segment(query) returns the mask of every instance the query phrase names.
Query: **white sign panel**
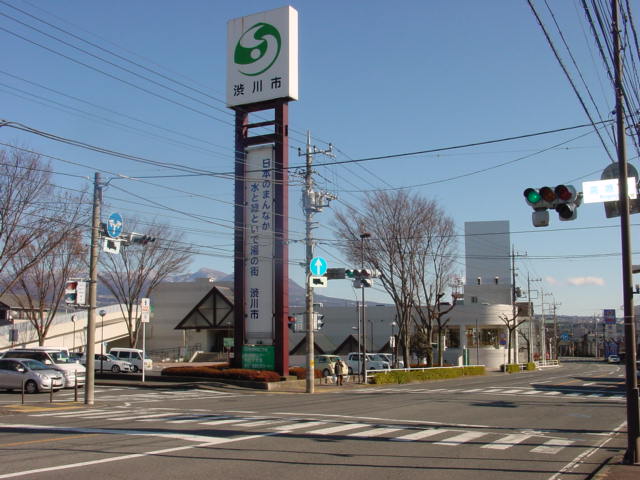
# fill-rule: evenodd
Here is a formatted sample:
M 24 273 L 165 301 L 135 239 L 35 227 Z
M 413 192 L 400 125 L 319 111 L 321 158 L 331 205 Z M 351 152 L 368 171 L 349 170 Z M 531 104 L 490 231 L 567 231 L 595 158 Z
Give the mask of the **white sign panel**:
M 254 148 L 247 149 L 245 181 L 245 214 L 247 231 L 245 237 L 245 257 L 246 261 L 245 272 L 245 293 L 246 335 L 248 344 L 260 344 L 269 345 L 273 344 L 274 294 L 274 211 L 273 198 L 274 192 L 273 183 L 274 149 L 271 144 Z
M 297 100 L 298 96 L 298 12 L 290 6 L 280 8 L 228 21 L 227 38 L 227 106 L 231 107 L 281 98 Z
M 87 302 L 87 283 L 89 282 L 83 281 L 78 281 L 77 285 L 76 294 L 77 292 L 76 303 L 79 305 L 85 305 Z
M 606 179 L 608 180 L 591 181 L 583 182 L 582 186 L 583 190 L 583 203 L 593 203 L 614 201 L 618 201 L 619 199 L 618 179 Z M 636 199 L 637 193 L 636 181 L 635 177 L 628 177 L 627 180 L 628 195 L 630 199 Z

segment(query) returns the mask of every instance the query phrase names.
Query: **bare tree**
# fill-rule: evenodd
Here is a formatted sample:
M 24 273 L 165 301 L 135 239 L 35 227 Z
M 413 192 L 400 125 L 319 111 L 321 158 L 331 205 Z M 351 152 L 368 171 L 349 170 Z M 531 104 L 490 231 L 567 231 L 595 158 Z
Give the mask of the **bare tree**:
M 165 225 L 154 222 L 147 228 L 146 235 L 156 239 L 144 245 L 132 244 L 122 247 L 119 254 L 101 254 L 100 259 L 100 270 L 99 279 L 116 298 L 121 306 L 121 310 L 127 326 L 129 343 L 131 347 L 135 347 L 138 339 L 138 330 L 140 326 L 140 317 L 136 308 L 142 298 L 149 297 L 154 289 L 171 274 L 182 272 L 190 262 L 195 250 L 190 245 L 183 242 L 183 235 L 170 229 Z M 137 221 L 132 221 L 127 223 L 135 230 Z
M 51 182 L 51 168 L 36 154 L 15 149 L 11 151 L 0 151 L 0 295 L 5 294 L 18 282 L 23 274 L 39 262 L 62 243 L 70 232 L 74 230 L 82 212 L 82 202 L 69 203 L 70 197 L 63 198 L 57 194 Z M 22 255 L 22 260 L 16 261 Z
M 427 201 L 423 208 L 424 222 L 425 229 L 419 249 L 419 253 L 415 258 L 413 274 L 413 282 L 416 286 L 413 301 L 415 316 L 416 330 L 422 332 L 429 340 L 424 351 L 429 366 L 433 366 L 433 353 L 431 343 L 435 325 L 438 338 L 438 364 L 442 365 L 443 361 L 444 339 L 443 335 L 448 321 L 445 317 L 456 305 L 456 297 L 451 304 L 444 304 L 441 299 L 454 280 L 455 255 L 457 246 L 453 220 L 446 216 L 444 212 L 435 201 Z
M 87 248 L 83 244 L 80 230 L 68 231 L 67 236 L 59 243 L 57 248 L 44 257 L 20 276 L 18 281 L 11 289 L 12 297 L 24 312 L 37 335 L 39 345 L 43 346 L 51 325 L 60 307 L 60 303 L 64 294 L 66 281 L 70 278 L 79 275 L 85 267 L 84 259 Z M 13 259 L 12 266 L 15 270 L 20 271 L 24 263 L 30 263 L 33 257 L 38 255 L 44 245 L 49 244 L 48 234 L 37 239 L 17 257 Z
M 507 328 L 508 332 L 508 354 L 507 356 L 509 365 L 512 361 L 512 357 L 511 353 L 514 346 L 515 332 L 520 325 L 526 321 L 526 318 L 519 320 L 518 321 L 519 313 L 515 307 L 511 316 L 504 314 L 499 315 L 500 320 L 504 323 Z M 517 359 L 517 354 L 514 350 L 514 360 Z
M 336 214 L 336 223 L 340 238 L 345 241 L 342 247 L 342 251 L 348 259 L 357 264 L 363 256 L 366 266 L 379 271 L 381 283 L 394 302 L 399 330 L 399 338 L 405 365 L 409 365 L 412 319 L 412 310 L 415 303 L 417 284 L 416 272 L 420 256 L 424 254 L 424 241 L 429 235 L 429 230 L 435 203 L 403 191 L 395 192 L 376 192 L 367 197 L 360 212 L 352 208 Z M 372 235 L 366 242 L 360 242 L 360 236 L 364 231 Z

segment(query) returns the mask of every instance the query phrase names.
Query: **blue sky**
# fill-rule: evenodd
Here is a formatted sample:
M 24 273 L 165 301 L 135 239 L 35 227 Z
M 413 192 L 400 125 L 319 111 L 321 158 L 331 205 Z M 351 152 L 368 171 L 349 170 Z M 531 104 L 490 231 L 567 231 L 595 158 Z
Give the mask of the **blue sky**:
M 303 163 L 296 150 L 304 147 L 306 129 L 319 149 L 335 145 L 338 161 L 453 146 L 581 125 L 589 122 L 551 51 L 526 1 L 372 1 L 292 1 L 299 13 L 300 99 L 290 105 L 291 166 Z M 233 170 L 233 115 L 224 105 L 226 57 L 226 26 L 227 20 L 286 5 L 278 1 L 131 1 L 92 2 L 68 0 L 63 2 L 4 0 L 0 3 L 0 23 L 3 52 L 0 68 L 0 117 L 51 133 L 136 156 L 219 172 Z M 332 209 L 357 206 L 367 190 L 404 187 L 440 202 L 455 221 L 460 238 L 459 273 L 464 274 L 464 221 L 509 220 L 517 259 L 518 284 L 525 289 L 527 276 L 544 280 L 531 285 L 558 303 L 559 314 L 593 315 L 605 308 L 622 309 L 619 219 L 605 219 L 602 204 L 582 205 L 576 222 L 559 222 L 554 212 L 549 227 L 535 229 L 521 191 L 533 187 L 597 180 L 610 160 L 591 127 L 453 151 L 318 168 L 318 187 L 335 193 L 340 199 L 315 218 L 321 224 L 316 236 L 333 240 Z M 51 160 L 57 184 L 71 188 L 89 188 L 95 171 L 102 171 L 103 177 L 172 175 L 143 181 L 113 180 L 104 200 L 126 219 L 135 216 L 160 218 L 173 228 L 183 231 L 203 254 L 196 257 L 191 270 L 206 267 L 232 272 L 233 182 L 227 178 L 177 177 L 178 171 L 106 156 L 3 126 L 0 130 L 0 142 L 23 146 L 63 160 Z M 556 19 L 604 118 L 609 119 L 614 106 L 613 91 L 594 47 L 578 1 L 551 2 Z M 299 181 L 292 177 L 289 210 L 291 240 L 301 240 L 304 230 Z M 47 37 L 24 23 L 187 95 L 181 95 Z M 291 243 L 291 277 L 302 285 L 304 252 L 300 243 Z M 330 243 L 320 243 L 317 253 L 327 258 L 330 267 L 348 266 Z M 355 295 L 348 283 L 335 281 L 322 294 L 354 299 Z M 52 28 L 51 24 L 117 54 L 119 58 Z M 543 2 L 535 1 L 549 29 L 554 26 Z M 370 298 L 386 302 L 386 297 L 377 287 L 368 292 Z M 638 233 L 636 217 L 632 217 L 632 246 Z M 637 167 L 636 151 L 628 144 L 629 159 Z M 163 78 L 140 68 L 138 64 L 163 74 Z M 180 212 L 205 216 L 199 221 Z M 37 20 L 8 6 L 19 7 Z

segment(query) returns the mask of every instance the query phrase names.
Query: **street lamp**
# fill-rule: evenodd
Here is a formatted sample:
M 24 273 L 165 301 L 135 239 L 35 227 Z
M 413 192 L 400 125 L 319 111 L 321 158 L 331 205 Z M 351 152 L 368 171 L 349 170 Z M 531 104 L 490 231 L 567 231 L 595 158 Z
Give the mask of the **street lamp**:
M 75 351 L 75 341 L 76 335 L 75 324 L 77 319 L 77 315 L 73 314 L 71 317 L 71 320 L 73 324 L 73 351 Z
M 394 330 L 397 324 L 394 320 L 392 323 L 391 321 L 391 330 L 392 334 L 391 338 L 392 343 L 391 348 L 392 346 L 392 367 L 396 369 L 396 342 Z
M 102 375 L 103 371 L 103 367 L 104 347 L 104 316 L 106 315 L 106 311 L 103 309 L 99 311 L 99 314 L 101 318 L 101 349 L 100 368 L 100 372 Z
M 362 326 L 362 357 L 361 359 L 362 363 L 362 367 L 363 383 L 367 384 L 366 359 L 366 321 L 365 298 L 365 289 L 364 282 L 361 281 L 361 288 L 362 306 L 361 304 L 362 312 L 361 318 Z M 363 232 L 360 234 L 361 244 L 361 269 L 364 269 L 364 243 L 365 239 L 370 238 L 371 234 L 367 232 Z

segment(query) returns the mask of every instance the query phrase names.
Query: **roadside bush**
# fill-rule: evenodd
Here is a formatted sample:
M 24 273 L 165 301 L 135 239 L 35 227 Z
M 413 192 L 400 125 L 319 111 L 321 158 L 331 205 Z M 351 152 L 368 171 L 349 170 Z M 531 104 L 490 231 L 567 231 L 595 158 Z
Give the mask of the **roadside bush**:
M 304 367 L 291 367 L 289 370 L 289 375 L 295 376 L 300 380 L 306 379 L 306 375 L 307 369 Z M 314 378 L 319 379 L 317 378 L 322 378 L 322 373 L 320 370 L 316 369 L 314 371 Z
M 243 380 L 248 381 L 271 382 L 280 381 L 281 377 L 277 372 L 245 369 L 221 368 L 217 366 L 181 366 L 179 367 L 169 367 L 162 370 L 161 375 L 168 376 L 180 376 Z
M 526 370 L 530 371 L 535 370 L 536 370 L 536 364 L 533 362 L 528 362 L 526 366 Z
M 483 375 L 485 372 L 485 366 L 472 366 L 470 367 L 436 367 L 423 370 L 417 370 L 403 371 L 399 370 L 382 373 L 376 373 L 373 379 L 373 384 L 399 384 L 422 381 L 447 379 L 473 375 Z
M 520 372 L 520 365 L 518 364 L 508 364 L 502 366 L 502 371 L 505 371 L 505 369 L 507 373 L 516 373 Z

